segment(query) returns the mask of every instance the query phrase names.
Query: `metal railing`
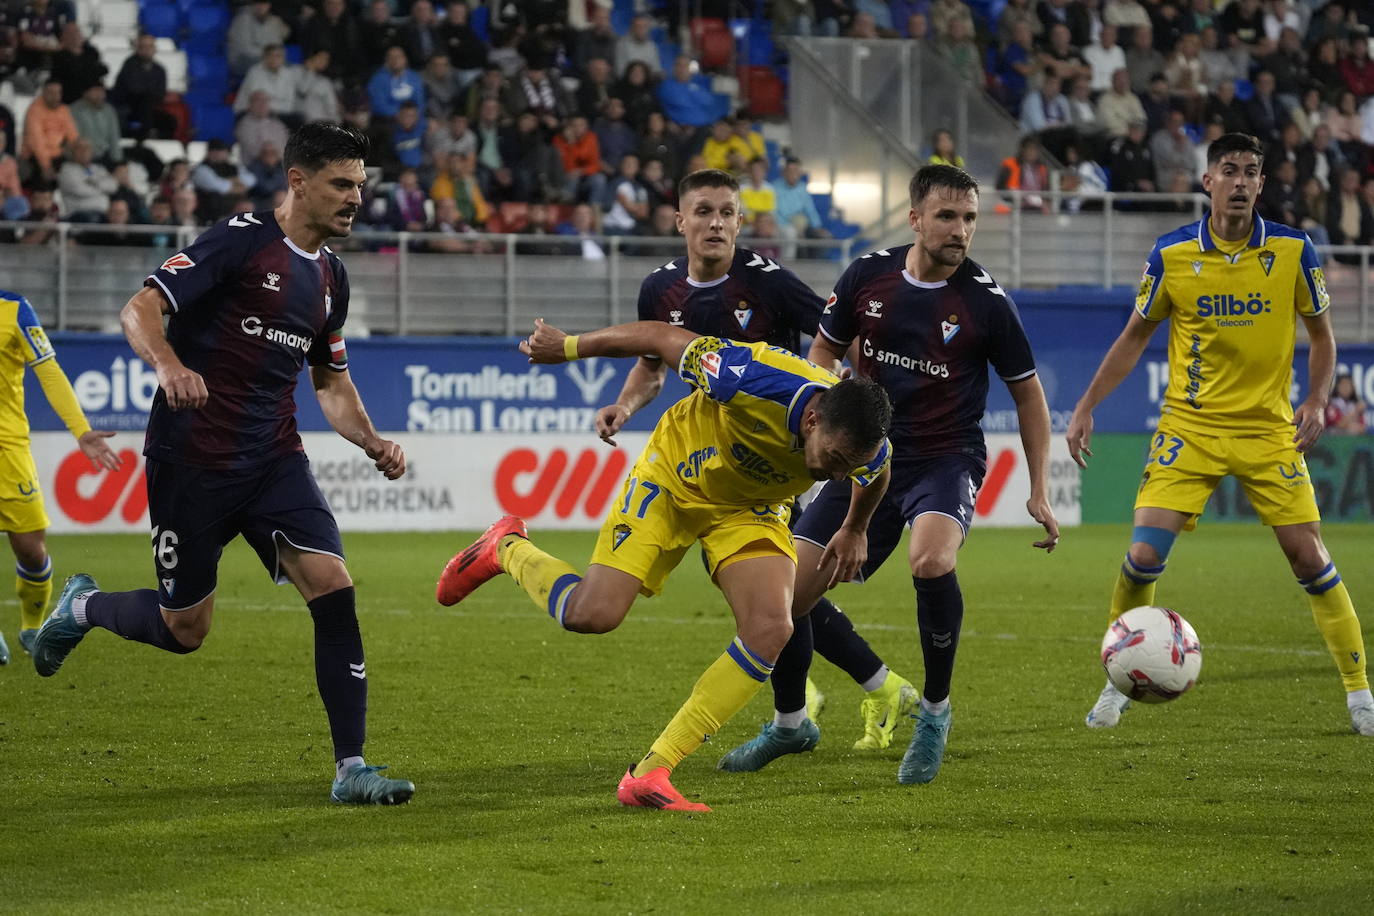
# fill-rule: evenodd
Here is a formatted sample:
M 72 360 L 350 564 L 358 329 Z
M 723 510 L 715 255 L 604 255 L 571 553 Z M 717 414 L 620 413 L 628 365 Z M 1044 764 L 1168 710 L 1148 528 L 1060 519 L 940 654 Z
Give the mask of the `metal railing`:
M 685 251 L 681 237 L 404 233 L 363 230 L 330 245 L 343 256 L 351 278 L 350 334 L 514 334 L 540 315 L 581 330 L 634 319 L 642 278 Z M 1027 207 L 1030 192 L 986 191 L 972 256 L 1009 289 L 1109 288 L 1126 303 L 1138 282 L 1142 264 L 1157 237 L 1201 216 L 1201 195 L 1041 194 L 1039 207 Z M 202 230 L 130 225 L 121 231 L 145 244 L 135 247 L 88 243 L 108 240 L 113 227 L 100 224 L 0 223 L 0 237 L 51 235 L 39 244 L 0 244 L 0 286 L 26 294 L 48 328 L 118 331 L 118 312 L 156 266 Z M 1374 247 L 1317 246 L 1326 264 L 1326 286 L 1336 306 L 1332 313 L 1338 341 L 1374 342 Z M 858 240 L 740 238 L 739 244 L 778 258 L 823 297 L 828 294 L 845 265 L 876 245 Z M 1165 212 L 1122 210 L 1124 206 L 1173 206 Z M 161 235 L 170 243 L 154 246 L 145 241 Z

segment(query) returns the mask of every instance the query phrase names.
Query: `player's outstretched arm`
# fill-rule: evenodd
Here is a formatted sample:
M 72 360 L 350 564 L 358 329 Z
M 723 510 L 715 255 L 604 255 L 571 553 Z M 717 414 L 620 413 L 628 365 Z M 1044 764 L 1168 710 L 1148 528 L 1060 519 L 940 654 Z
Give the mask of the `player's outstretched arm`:
M 656 321 L 638 321 L 571 336 L 536 317 L 533 334 L 519 343 L 519 350 L 528 356 L 531 363 L 556 364 L 593 356 L 620 357 L 653 356 L 674 367 L 678 367 L 683 351 L 698 335 L 683 328 Z
M 121 461 L 105 440 L 113 436 L 113 432 L 92 430 L 69 381 L 55 357 L 50 357 L 37 363 L 32 367 L 50 405 L 77 440 L 82 451 L 94 465 L 112 470 L 120 468 Z
M 132 349 L 146 363 L 154 368 L 170 409 L 200 408 L 208 399 L 208 392 L 202 376 L 184 366 L 166 339 L 162 315 L 170 313 L 171 307 L 161 291 L 151 287 L 144 287 L 125 305 L 120 314 L 121 326 Z
M 1009 383 L 1007 387 L 1016 405 L 1019 429 L 1030 478 L 1030 496 L 1026 504 L 1027 512 L 1045 529 L 1046 537 L 1032 545 L 1052 553 L 1059 539 L 1059 527 L 1048 498 L 1048 474 L 1051 425 L 1047 401 L 1038 375 L 1021 380 Z
M 600 409 L 596 416 L 596 430 L 601 439 L 611 446 L 617 446 L 614 437 L 633 414 L 651 402 L 661 392 L 667 372 L 665 364 L 660 360 L 641 357 L 629 371 L 616 402 Z
M 1079 400 L 1072 415 L 1066 436 L 1070 455 L 1081 468 L 1087 468 L 1085 457 L 1093 457 L 1090 447 L 1093 425 L 1092 410 L 1122 382 L 1135 366 L 1159 323 L 1142 318 L 1138 312 L 1133 311 L 1126 326 L 1105 355 L 1087 390 Z
M 331 369 L 327 366 L 313 366 L 311 370 L 312 381 L 322 412 L 334 430 L 344 438 L 363 449 L 379 471 L 393 481 L 402 476 L 406 469 L 405 455 L 399 443 L 380 437 L 369 417 L 348 371 Z
M 836 564 L 830 580 L 826 585 L 827 591 L 838 583 L 852 580 L 858 573 L 867 558 L 867 542 L 866 531 L 873 514 L 884 496 L 890 481 L 890 467 L 886 467 L 879 476 L 866 487 L 852 482 L 851 503 L 845 520 L 827 544 L 819 560 L 817 569 L 822 569 L 834 559 Z
M 1310 340 L 1308 363 L 1308 395 L 1295 410 L 1293 421 L 1296 428 L 1293 440 L 1298 451 L 1305 452 L 1317 442 L 1325 428 L 1325 412 L 1333 382 L 1337 355 L 1336 342 L 1327 310 L 1316 316 L 1301 315 Z

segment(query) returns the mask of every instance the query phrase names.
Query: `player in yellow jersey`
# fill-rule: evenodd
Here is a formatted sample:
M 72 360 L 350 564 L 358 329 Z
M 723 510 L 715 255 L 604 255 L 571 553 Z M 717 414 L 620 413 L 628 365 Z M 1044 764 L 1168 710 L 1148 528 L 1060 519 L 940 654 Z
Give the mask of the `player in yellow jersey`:
M 114 434 L 91 429 L 32 306 L 21 294 L 0 290 L 0 437 L 0 529 L 6 532 L 16 560 L 16 591 L 20 606 L 20 643 L 27 652 L 40 626 L 51 594 L 51 560 L 46 550 L 45 533 L 49 524 L 30 447 L 28 420 L 24 408 L 24 369 L 29 365 L 36 375 L 51 406 L 77 440 L 84 455 L 110 470 L 119 467 L 119 459 L 104 440 Z M 0 666 L 9 663 L 9 649 L 0 633 Z
M 1262 523 L 1271 527 L 1299 583 L 1307 593 L 1313 617 L 1340 672 L 1354 731 L 1374 738 L 1374 704 L 1367 679 L 1361 629 L 1349 595 L 1322 540 L 1315 496 L 1303 455 L 1320 437 L 1336 359 L 1336 346 L 1328 314 L 1329 301 L 1316 251 L 1303 231 L 1259 218 L 1252 210 L 1263 186 L 1263 149 L 1253 136 L 1229 133 L 1210 144 L 1204 186 L 1213 204 L 1208 218 L 1160 237 L 1149 257 L 1133 313 L 1074 410 L 1067 433 L 1069 452 L 1081 467 L 1091 455 L 1092 410 L 1130 373 L 1160 322 L 1170 318 L 1168 387 L 1135 505 L 1133 538 L 1114 588 L 1111 615 L 1153 602 L 1155 585 L 1179 531 L 1193 529 L 1220 477 L 1233 474 L 1242 484 Z M 1289 401 L 1297 319 L 1310 337 L 1308 396 L 1294 411 Z M 1130 703 L 1109 681 L 1085 721 L 1091 727 L 1113 727 Z
M 522 521 L 508 515 L 447 564 L 435 594 L 441 604 L 455 604 L 493 576 L 505 571 L 563 628 L 582 633 L 606 633 L 621 624 L 638 594 L 655 595 L 691 545 L 700 539 L 710 572 L 734 613 L 738 636 L 695 684 L 693 692 L 646 754 L 620 781 L 616 797 L 624 805 L 695 811 L 710 809 L 685 799 L 669 782 L 670 771 L 743 707 L 766 681 L 793 628 L 791 610 L 796 554 L 787 522 L 790 502 L 819 480 L 853 480 L 849 516 L 825 550 L 824 562 L 836 559 L 838 581 L 854 575 L 867 554 L 866 527 L 888 484 L 890 404 L 884 389 L 867 379 L 838 380 L 834 375 L 780 348 L 763 343 L 743 344 L 654 321 L 642 321 L 571 337 L 541 321 L 520 348 L 536 363 L 557 363 L 585 356 L 655 357 L 674 367 L 693 392 L 668 410 L 659 421 L 604 522 L 586 576 L 531 544 Z

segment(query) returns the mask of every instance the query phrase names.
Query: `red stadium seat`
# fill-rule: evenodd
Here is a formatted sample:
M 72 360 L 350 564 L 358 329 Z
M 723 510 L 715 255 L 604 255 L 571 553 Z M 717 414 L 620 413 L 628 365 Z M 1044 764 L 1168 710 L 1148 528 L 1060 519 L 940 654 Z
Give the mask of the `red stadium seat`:
M 740 83 L 745 87 L 748 101 L 748 110 L 751 117 L 783 117 L 786 113 L 784 85 L 770 66 L 751 66 L 739 69 Z
M 503 202 L 499 208 L 499 221 L 505 227 L 500 231 L 509 232 L 522 232 L 529 224 L 529 204 L 524 202 Z M 498 231 L 490 228 L 492 221 L 488 221 L 488 231 Z
M 690 29 L 692 40 L 697 52 L 700 65 L 705 70 L 720 70 L 730 67 L 735 50 L 733 38 L 724 20 L 711 18 L 696 18 L 691 20 Z

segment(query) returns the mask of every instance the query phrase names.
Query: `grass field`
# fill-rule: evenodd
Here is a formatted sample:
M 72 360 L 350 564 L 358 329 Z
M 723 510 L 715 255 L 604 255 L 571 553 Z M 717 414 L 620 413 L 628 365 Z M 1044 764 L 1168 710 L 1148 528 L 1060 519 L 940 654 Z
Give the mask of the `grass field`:
M 829 696 L 820 748 L 749 775 L 716 772 L 715 761 L 772 713 L 768 690 L 677 772 L 676 785 L 716 810 L 693 816 L 619 808 L 613 790 L 626 765 L 643 752 L 732 633 L 727 611 L 693 556 L 675 575 L 663 597 L 639 604 L 619 632 L 590 638 L 561 632 L 506 579 L 488 585 L 456 610 L 432 603 L 433 575 L 468 535 L 350 535 L 346 541 L 359 591 L 371 686 L 369 758 L 418 783 L 414 803 L 399 809 L 345 809 L 326 803 L 332 765 L 325 719 L 313 683 L 311 622 L 292 590 L 273 588 L 241 541 L 221 565 L 216 627 L 202 651 L 181 659 L 95 631 L 52 680 L 39 680 L 23 655 L 0 673 L 0 909 L 30 912 L 275 912 L 958 913 L 1374 913 L 1374 742 L 1351 734 L 1338 679 L 1271 535 L 1259 527 L 1212 526 L 1181 540 L 1158 596 L 1192 620 L 1206 648 L 1201 681 L 1193 693 L 1166 707 L 1134 707 L 1114 732 L 1089 731 L 1081 722 L 1103 679 L 1096 658 L 1108 591 L 1128 533 L 1124 527 L 1072 528 L 1051 557 L 1029 548 L 1030 530 L 977 530 L 959 562 L 968 609 L 953 693 L 955 722 L 943 771 L 928 787 L 898 786 L 894 776 L 910 727 L 884 753 L 856 753 L 858 689 L 819 659 L 814 677 Z M 881 655 L 920 684 L 913 591 L 900 561 L 868 585 L 834 593 Z M 144 537 L 52 537 L 58 578 L 82 568 L 113 589 L 149 585 L 152 573 Z M 1326 538 L 1374 632 L 1374 529 L 1330 526 Z M 542 544 L 581 564 L 590 552 L 591 535 L 535 535 Z M 0 603 L 0 621 L 15 651 L 16 606 Z

